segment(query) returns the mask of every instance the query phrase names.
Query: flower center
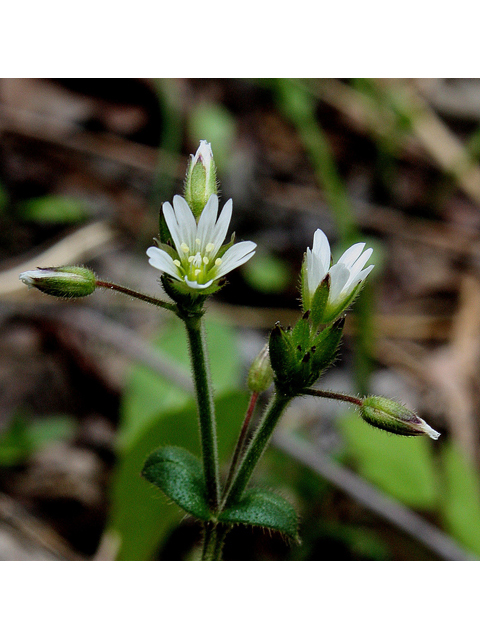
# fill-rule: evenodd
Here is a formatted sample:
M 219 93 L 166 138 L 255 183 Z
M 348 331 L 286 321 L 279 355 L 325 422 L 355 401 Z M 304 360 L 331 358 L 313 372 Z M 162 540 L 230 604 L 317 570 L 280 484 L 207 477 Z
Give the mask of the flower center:
M 222 262 L 220 258 L 215 259 L 216 251 L 215 245 L 211 242 L 206 245 L 203 253 L 200 249 L 201 245 L 201 240 L 196 238 L 194 247 L 189 247 L 184 241 L 180 246 L 181 253 L 178 259 L 174 260 L 174 263 L 179 270 L 182 278 L 186 277 L 189 281 L 195 281 L 200 284 L 204 284 L 210 280 L 215 279 L 215 272 Z

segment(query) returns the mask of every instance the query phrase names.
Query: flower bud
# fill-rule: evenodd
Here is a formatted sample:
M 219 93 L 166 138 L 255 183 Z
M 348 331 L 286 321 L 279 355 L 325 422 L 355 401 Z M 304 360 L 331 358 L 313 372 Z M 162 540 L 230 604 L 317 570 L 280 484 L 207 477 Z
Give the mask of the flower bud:
M 402 405 L 393 400 L 378 396 L 368 396 L 363 401 L 362 405 L 359 410 L 362 418 L 372 426 L 397 434 L 409 436 L 427 435 L 433 439 L 437 440 L 441 433 L 436 431 L 414 413 Z
M 29 287 L 34 287 L 47 294 L 59 297 L 72 298 L 88 296 L 96 290 L 96 278 L 94 272 L 84 267 L 68 266 L 65 267 L 39 268 L 35 270 L 26 271 L 20 274 L 19 279 Z
M 266 344 L 254 360 L 250 368 L 247 380 L 247 385 L 250 390 L 255 393 L 260 393 L 267 390 L 270 386 L 273 380 L 273 372 L 270 361 L 268 344 Z
M 217 194 L 216 166 L 214 161 L 210 143 L 202 140 L 195 156 L 192 155 L 186 174 L 184 194 L 187 202 L 197 221 L 200 216 L 211 195 Z

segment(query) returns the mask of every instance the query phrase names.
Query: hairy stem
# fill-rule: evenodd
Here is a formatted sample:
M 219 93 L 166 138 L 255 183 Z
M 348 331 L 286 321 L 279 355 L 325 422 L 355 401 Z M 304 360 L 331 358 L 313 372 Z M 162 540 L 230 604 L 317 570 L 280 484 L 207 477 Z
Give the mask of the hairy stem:
M 176 305 L 167 302 L 151 296 L 136 291 L 119 284 L 100 280 L 96 280 L 95 284 L 98 287 L 107 289 L 118 292 L 143 301 L 156 306 L 176 312 L 177 310 Z
M 201 318 L 195 317 L 185 320 L 188 336 L 199 420 L 204 474 L 209 505 L 213 513 L 217 513 L 219 501 L 219 478 L 217 444 L 216 426 L 212 387 L 210 379 L 203 325 Z
M 222 524 L 207 522 L 204 525 L 204 535 L 202 557 L 202 561 L 220 561 L 222 558 L 222 554 L 225 538 L 230 528 L 229 526 Z
M 225 484 L 223 492 L 223 498 L 227 495 L 229 490 L 239 463 L 241 455 L 244 451 L 250 424 L 253 413 L 259 396 L 259 392 L 252 392 L 249 403 L 242 426 L 241 430 L 235 449 L 227 478 Z
M 225 501 L 226 508 L 241 498 L 243 493 L 258 462 L 265 450 L 281 415 L 292 398 L 276 392 L 271 401 L 249 445 L 241 462 Z
M 351 396 L 343 393 L 326 391 L 322 390 L 312 389 L 306 389 L 301 393 L 308 395 L 341 401 L 350 403 L 359 406 L 363 405 L 362 399 L 355 396 Z

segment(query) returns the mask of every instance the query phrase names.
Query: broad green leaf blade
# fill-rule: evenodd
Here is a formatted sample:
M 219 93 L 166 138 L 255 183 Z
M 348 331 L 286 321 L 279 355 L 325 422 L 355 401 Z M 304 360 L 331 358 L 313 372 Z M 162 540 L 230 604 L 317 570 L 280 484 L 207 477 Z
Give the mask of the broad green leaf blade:
M 123 400 L 119 435 L 118 460 L 112 480 L 108 529 L 122 540 L 118 560 L 149 560 L 184 515 L 180 508 L 141 477 L 140 473 L 148 455 L 160 446 L 169 445 L 184 447 L 195 455 L 200 456 L 200 445 L 197 414 L 194 398 L 144 366 L 135 366 Z M 238 354 L 236 332 L 228 325 L 206 319 L 207 344 L 209 348 L 212 380 L 216 394 L 218 439 L 220 464 L 231 455 L 248 401 L 248 393 L 237 391 L 242 371 Z M 156 348 L 189 373 L 189 356 L 183 323 L 173 317 L 156 340 Z
M 461 450 L 452 442 L 448 442 L 442 448 L 441 455 L 444 483 L 441 502 L 441 511 L 446 529 L 459 541 L 480 556 L 480 478 L 475 468 L 467 459 Z
M 112 481 L 111 504 L 108 528 L 122 539 L 118 559 L 128 561 L 150 560 L 157 549 L 184 515 L 177 505 L 168 500 L 158 489 L 147 482 L 140 475 L 145 460 L 150 453 L 161 445 L 173 445 L 185 447 L 196 455 L 200 455 L 200 446 L 197 422 L 197 412 L 192 398 L 182 410 L 160 415 L 150 420 L 135 443 L 119 458 Z M 232 391 L 221 396 L 216 403 L 217 413 L 217 430 L 219 442 L 219 460 L 225 464 L 235 445 L 242 418 L 247 408 L 249 396 L 246 392 Z
M 244 496 L 239 502 L 223 512 L 218 519 L 222 522 L 232 524 L 243 524 L 263 527 L 277 531 L 298 542 L 298 518 L 293 506 L 282 497 L 271 491 L 253 488 L 247 491 Z
M 207 520 L 210 516 L 201 462 L 187 450 L 180 447 L 167 446 L 157 450 L 148 457 L 143 468 L 142 474 L 144 478 L 162 490 L 167 496 L 188 513 L 202 520 Z
M 339 424 L 347 442 L 347 453 L 357 467 L 361 475 L 398 500 L 414 508 L 425 509 L 435 509 L 438 501 L 438 486 L 431 441 L 427 436 L 411 438 L 391 434 L 372 427 L 365 422 L 356 413 L 348 412 L 341 416 Z

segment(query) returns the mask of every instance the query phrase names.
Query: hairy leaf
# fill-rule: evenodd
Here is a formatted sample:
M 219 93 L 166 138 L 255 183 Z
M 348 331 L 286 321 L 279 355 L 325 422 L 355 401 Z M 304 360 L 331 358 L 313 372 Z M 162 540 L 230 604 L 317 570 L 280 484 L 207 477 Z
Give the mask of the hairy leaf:
M 247 491 L 239 502 L 224 511 L 218 519 L 222 522 L 232 524 L 243 524 L 263 527 L 277 531 L 298 542 L 298 517 L 292 505 L 282 497 L 271 491 L 254 488 Z
M 192 515 L 206 521 L 210 515 L 206 495 L 206 491 L 201 463 L 195 456 L 185 449 L 173 446 L 166 446 L 155 451 L 146 460 L 142 473 L 143 477 L 159 488 L 180 507 Z

